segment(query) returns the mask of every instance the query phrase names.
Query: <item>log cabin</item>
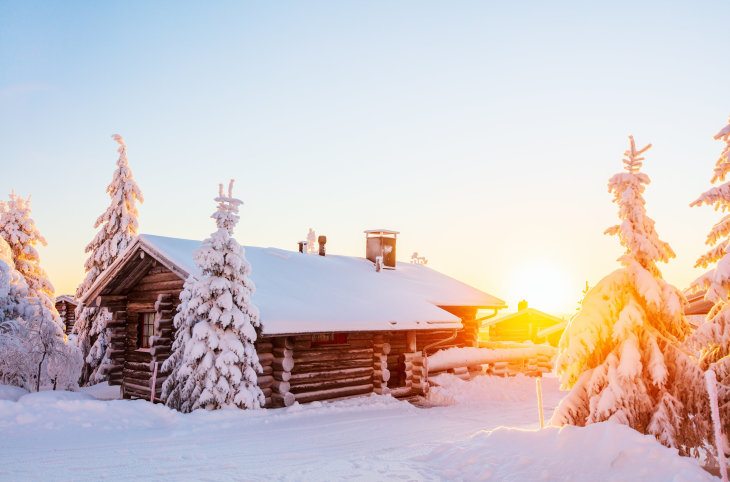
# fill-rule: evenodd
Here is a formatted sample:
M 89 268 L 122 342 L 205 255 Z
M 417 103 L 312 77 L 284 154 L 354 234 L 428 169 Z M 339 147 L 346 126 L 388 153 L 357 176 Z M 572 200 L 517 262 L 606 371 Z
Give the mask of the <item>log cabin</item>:
M 488 335 L 489 341 L 523 342 L 528 341 L 535 343 L 548 343 L 556 347 L 567 324 L 565 320 L 533 308 L 529 307 L 527 301 L 523 300 L 518 303 L 518 311 L 492 320 L 484 324 L 488 329 Z
M 75 310 L 78 304 L 72 296 L 68 295 L 62 295 L 55 298 L 55 307 L 58 312 L 61 319 L 64 324 L 66 335 L 71 334 L 75 321 Z
M 694 293 L 687 295 L 687 305 L 685 308 L 685 315 L 687 320 L 693 327 L 697 327 L 705 321 L 707 315 L 714 305 L 713 302 L 704 299 L 705 295 L 704 291 L 698 293 Z
M 394 255 L 395 232 L 383 230 L 366 231 L 366 258 L 330 255 L 320 246 L 319 255 L 279 249 L 245 246 L 245 255 L 252 267 L 251 277 L 257 287 L 252 302 L 259 308 L 262 328 L 256 347 L 263 370 L 257 381 L 266 398 L 266 407 L 289 406 L 296 401 L 301 403 L 377 393 L 405 397 L 426 393 L 428 385 L 423 353 L 452 346 L 477 346 L 479 326 L 478 310 L 492 310 L 493 314 L 506 306 L 502 300 L 422 265 L 396 262 Z M 96 305 L 109 320 L 112 365 L 108 372 L 110 384 L 121 385 L 123 397 L 161 401 L 161 387 L 166 375 L 159 370 L 169 355 L 175 333 L 173 319 L 185 278 L 199 273 L 193 257 L 202 242 L 144 234 L 139 236 L 96 281 L 80 301 L 87 306 Z

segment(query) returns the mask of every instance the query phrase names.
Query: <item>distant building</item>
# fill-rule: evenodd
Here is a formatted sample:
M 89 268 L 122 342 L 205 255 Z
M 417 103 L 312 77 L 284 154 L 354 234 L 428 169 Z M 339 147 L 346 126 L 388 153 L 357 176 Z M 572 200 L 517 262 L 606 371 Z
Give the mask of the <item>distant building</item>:
M 714 305 L 713 302 L 704 299 L 705 293 L 703 290 L 702 292 L 689 295 L 687 297 L 688 304 L 685 310 L 686 319 L 691 324 L 696 327 L 703 323 L 707 315 Z
M 556 346 L 567 324 L 565 320 L 533 308 L 528 307 L 528 302 L 523 300 L 518 303 L 518 311 L 489 321 L 485 324 L 488 328 L 489 341 L 502 341 L 543 343 L 547 342 L 552 345 Z
M 61 295 L 56 298 L 55 302 L 55 306 L 64 324 L 66 334 L 70 334 L 75 322 L 75 310 L 78 304 L 72 296 L 68 295 Z

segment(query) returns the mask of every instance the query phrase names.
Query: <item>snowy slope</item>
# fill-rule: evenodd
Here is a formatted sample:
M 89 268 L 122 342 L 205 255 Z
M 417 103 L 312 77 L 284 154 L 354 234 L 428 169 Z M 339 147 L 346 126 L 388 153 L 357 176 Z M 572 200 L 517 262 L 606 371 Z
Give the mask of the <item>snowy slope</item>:
M 451 404 L 425 410 L 386 396 L 363 397 L 331 403 L 315 403 L 265 411 L 222 410 L 184 415 L 140 400 L 97 401 L 81 396 L 28 395 L 17 402 L 0 401 L 0 480 L 268 480 L 548 480 L 601 481 L 605 480 L 690 481 L 713 480 L 690 459 L 684 459 L 649 438 L 622 427 L 606 424 L 577 429 L 522 431 L 513 428 L 535 430 L 537 421 L 533 379 L 521 377 L 510 379 L 479 377 L 472 383 L 441 375 L 440 399 Z M 552 411 L 560 397 L 555 378 L 544 379 L 546 413 Z
M 501 300 L 424 266 L 399 262 L 395 270 L 375 271 L 372 263 L 363 258 L 329 255 L 323 257 L 279 249 L 246 246 L 245 254 L 252 267 L 252 278 L 256 285 L 254 302 L 260 309 L 265 334 L 274 334 L 321 331 L 397 330 L 460 327 L 460 319 L 437 306 L 468 306 L 491 307 L 504 305 Z M 139 238 L 142 247 L 188 273 L 198 273 L 192 255 L 200 245 L 199 241 L 142 234 Z

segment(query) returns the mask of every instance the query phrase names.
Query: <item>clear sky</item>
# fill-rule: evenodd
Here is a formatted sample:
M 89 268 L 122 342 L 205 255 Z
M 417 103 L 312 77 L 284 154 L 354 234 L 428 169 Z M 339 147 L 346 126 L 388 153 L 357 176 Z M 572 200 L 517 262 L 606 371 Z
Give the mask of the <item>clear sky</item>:
M 709 208 L 689 208 L 687 204 L 708 187 L 712 166 L 722 146 L 711 138 L 730 115 L 727 97 L 730 3 L 723 1 L 651 2 L 340 2 L 41 2 L 0 0 L 0 193 L 32 194 L 35 219 L 48 241 L 41 258 L 59 293 L 72 292 L 83 275 L 84 247 L 94 234 L 93 221 L 109 205 L 105 191 L 117 158 L 111 134 L 118 132 L 127 139 L 130 163 L 144 194 L 140 222 L 142 232 L 201 239 L 213 231 L 213 200 L 218 182 L 234 177 L 244 205 L 237 235 L 241 243 L 294 249 L 309 227 L 328 236 L 329 253 L 364 255 L 363 229 L 384 227 L 400 230 L 399 257 L 407 260 L 415 250 L 429 258 L 429 265 L 507 300 L 512 307 L 524 296 L 538 309 L 572 311 L 586 280 L 592 284 L 618 266 L 619 242 L 602 234 L 617 218 L 605 185 L 619 168 L 629 132 L 641 143 L 653 142 L 644 168 L 653 181 L 647 193 L 647 206 L 661 237 L 672 245 L 679 257 L 664 268 L 665 278 L 684 288 L 697 272 L 691 267 L 716 216 Z

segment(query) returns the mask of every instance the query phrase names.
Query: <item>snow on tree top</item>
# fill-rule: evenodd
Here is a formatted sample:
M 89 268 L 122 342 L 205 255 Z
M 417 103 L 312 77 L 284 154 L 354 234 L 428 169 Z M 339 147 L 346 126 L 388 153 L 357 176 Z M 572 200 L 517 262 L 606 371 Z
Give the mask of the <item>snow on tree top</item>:
M 244 246 L 245 255 L 252 267 L 251 277 L 257 287 L 252 301 L 259 307 L 265 335 L 292 333 L 343 331 L 370 331 L 459 328 L 461 324 L 460 319 L 438 306 L 504 307 L 504 301 L 422 265 L 398 262 L 396 270 L 376 272 L 371 262 L 363 258 L 333 255 L 321 256 L 309 256 L 281 249 Z M 142 234 L 130 247 L 130 251 L 141 248 L 182 277 L 199 273 L 192 254 L 202 245 L 200 241 Z M 103 274 L 88 293 L 98 292 L 109 280 Z M 117 262 L 122 262 L 127 256 L 121 256 Z M 106 272 L 114 272 L 113 265 Z

